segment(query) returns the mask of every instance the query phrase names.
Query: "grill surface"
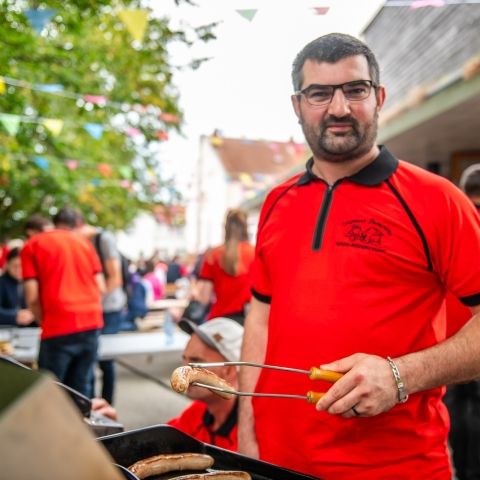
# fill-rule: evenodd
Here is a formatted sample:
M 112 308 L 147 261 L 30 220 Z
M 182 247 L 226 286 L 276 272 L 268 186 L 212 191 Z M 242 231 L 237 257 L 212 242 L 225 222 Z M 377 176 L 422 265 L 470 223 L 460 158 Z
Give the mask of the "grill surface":
M 211 455 L 215 460 L 213 470 L 241 470 L 249 472 L 253 480 L 311 480 L 315 478 L 285 469 L 269 463 L 257 460 L 226 450 L 206 444 L 195 439 L 172 427 L 165 425 L 157 425 L 145 428 L 102 437 L 98 439 L 106 448 L 115 461 L 122 466 L 127 467 L 139 460 L 159 454 L 174 453 L 203 453 Z M 163 476 L 149 478 L 169 478 L 173 476 Z M 174 476 L 181 475 L 177 471 Z

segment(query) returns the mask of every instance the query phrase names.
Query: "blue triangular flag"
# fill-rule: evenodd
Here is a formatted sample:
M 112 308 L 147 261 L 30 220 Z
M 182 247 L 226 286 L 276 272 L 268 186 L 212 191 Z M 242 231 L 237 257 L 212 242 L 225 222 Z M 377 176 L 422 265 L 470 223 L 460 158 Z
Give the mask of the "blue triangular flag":
M 102 138 L 103 132 L 103 127 L 101 124 L 95 123 L 86 123 L 85 125 L 84 123 L 84 128 L 94 139 L 98 140 Z
M 50 21 L 51 17 L 56 13 L 57 9 L 27 9 L 23 11 L 25 15 L 28 19 L 32 27 L 36 32 L 38 34 L 42 33 L 41 32 Z
M 64 86 L 60 84 L 35 84 L 34 87 L 37 90 L 49 93 L 53 93 L 60 92 L 64 90 Z
M 40 168 L 44 170 L 46 170 L 49 168 L 49 164 L 48 160 L 43 157 L 39 156 L 35 156 L 34 159 L 35 164 Z

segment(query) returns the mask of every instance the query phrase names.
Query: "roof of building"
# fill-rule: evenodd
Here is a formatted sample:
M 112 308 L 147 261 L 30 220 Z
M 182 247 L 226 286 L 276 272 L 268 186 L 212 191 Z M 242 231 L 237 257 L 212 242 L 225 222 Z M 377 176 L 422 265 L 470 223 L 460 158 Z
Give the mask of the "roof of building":
M 232 179 L 237 179 L 242 174 L 260 174 L 276 176 L 281 176 L 290 171 L 294 167 L 298 165 L 302 165 L 306 162 L 307 149 L 304 144 L 297 143 L 292 140 L 287 142 L 283 142 L 262 140 L 254 140 L 227 138 L 216 136 L 211 136 L 211 143 L 226 171 Z

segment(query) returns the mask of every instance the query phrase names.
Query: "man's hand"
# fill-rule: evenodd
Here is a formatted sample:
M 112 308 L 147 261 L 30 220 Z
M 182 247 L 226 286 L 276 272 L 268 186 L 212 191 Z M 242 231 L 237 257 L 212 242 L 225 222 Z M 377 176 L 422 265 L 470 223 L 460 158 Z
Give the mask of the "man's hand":
M 331 363 L 322 365 L 322 369 L 331 370 L 345 374 L 341 379 L 337 381 L 317 403 L 316 410 L 324 410 L 331 414 L 339 414 L 346 418 L 358 416 L 366 417 L 376 415 L 391 409 L 398 401 L 398 391 L 392 371 L 386 359 L 378 356 L 358 353 Z
M 18 325 L 22 325 L 22 326 L 31 324 L 34 320 L 34 316 L 32 312 L 30 310 L 26 309 L 21 309 L 17 311 L 16 322 Z
M 101 398 L 92 398 L 91 403 L 92 401 L 92 411 L 102 415 L 115 421 L 117 420 L 117 413 L 116 409 L 109 404 L 105 399 Z

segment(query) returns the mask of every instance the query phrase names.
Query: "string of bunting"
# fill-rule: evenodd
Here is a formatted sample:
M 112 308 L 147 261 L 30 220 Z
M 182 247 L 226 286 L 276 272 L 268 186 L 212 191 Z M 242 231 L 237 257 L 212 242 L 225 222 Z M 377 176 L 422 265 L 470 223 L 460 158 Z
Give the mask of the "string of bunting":
M 54 95 L 73 100 L 78 102 L 79 100 L 83 102 L 90 103 L 99 107 L 111 107 L 127 114 L 130 110 L 140 114 L 147 114 L 150 108 L 158 109 L 158 107 L 153 107 L 149 105 L 133 105 L 126 103 L 115 102 L 110 100 L 105 95 L 85 94 L 79 94 L 71 92 L 65 90 L 63 85 L 59 84 L 39 84 L 31 83 L 26 81 L 4 76 L 0 76 L 0 95 L 7 93 L 6 85 L 10 85 L 14 87 L 25 88 L 31 90 Z M 167 123 L 178 124 L 180 119 L 177 115 L 167 112 L 159 112 L 159 119 Z

